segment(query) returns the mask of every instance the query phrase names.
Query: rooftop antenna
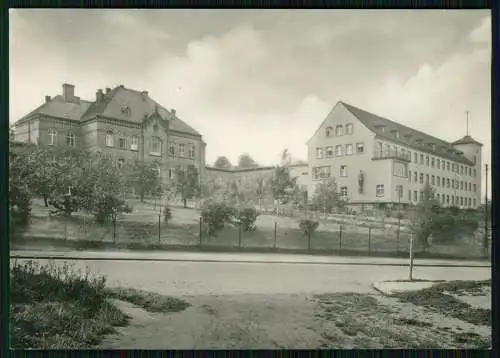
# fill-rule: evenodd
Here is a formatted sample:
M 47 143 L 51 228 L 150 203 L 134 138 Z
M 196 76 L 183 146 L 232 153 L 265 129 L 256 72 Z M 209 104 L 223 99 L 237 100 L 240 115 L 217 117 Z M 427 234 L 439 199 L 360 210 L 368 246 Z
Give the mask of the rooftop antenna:
M 466 110 L 466 135 L 469 136 L 469 117 L 470 111 L 468 110 Z

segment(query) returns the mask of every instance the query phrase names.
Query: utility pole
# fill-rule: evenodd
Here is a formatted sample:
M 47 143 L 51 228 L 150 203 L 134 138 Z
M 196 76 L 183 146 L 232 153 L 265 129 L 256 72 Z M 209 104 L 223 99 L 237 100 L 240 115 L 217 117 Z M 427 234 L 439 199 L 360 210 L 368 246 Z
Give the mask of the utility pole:
M 485 228 L 484 226 L 485 231 L 484 235 L 483 248 L 486 250 L 484 251 L 488 250 L 489 243 L 488 240 L 488 164 L 485 164 L 485 214 Z

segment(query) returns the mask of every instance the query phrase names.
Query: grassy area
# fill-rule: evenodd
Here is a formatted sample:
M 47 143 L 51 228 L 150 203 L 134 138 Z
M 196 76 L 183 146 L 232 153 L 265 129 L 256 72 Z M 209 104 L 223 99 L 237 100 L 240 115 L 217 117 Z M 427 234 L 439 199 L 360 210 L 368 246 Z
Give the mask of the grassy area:
M 109 295 L 114 298 L 129 302 L 142 308 L 149 312 L 179 312 L 184 310 L 191 305 L 187 302 L 179 299 L 150 292 L 131 288 L 111 288 L 113 289 L 108 289 Z
M 22 264 L 17 262 L 11 263 L 10 278 L 10 289 L 11 295 L 10 318 L 11 348 L 68 349 L 87 348 L 98 344 L 103 335 L 114 331 L 114 327 L 126 325 L 128 320 L 126 316 L 107 301 L 107 294 L 105 290 L 105 278 L 91 275 L 87 272 L 74 272 L 69 265 L 59 267 L 52 265 L 41 266 L 31 260 Z
M 491 326 L 492 317 L 491 314 L 491 309 L 477 308 L 473 307 L 469 304 L 447 294 L 444 292 L 459 294 L 465 292 L 477 292 L 484 287 L 491 286 L 491 280 L 484 281 L 455 281 L 440 283 L 428 288 L 418 291 L 400 293 L 394 294 L 399 300 L 412 303 L 416 305 L 425 307 L 434 311 L 451 316 L 466 322 L 477 325 L 482 325 Z

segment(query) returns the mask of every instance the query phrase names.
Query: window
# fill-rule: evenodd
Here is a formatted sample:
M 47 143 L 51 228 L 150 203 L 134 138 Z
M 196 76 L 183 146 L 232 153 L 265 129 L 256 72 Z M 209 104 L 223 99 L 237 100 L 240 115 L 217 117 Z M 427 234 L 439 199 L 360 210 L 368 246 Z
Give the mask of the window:
M 445 179 L 443 176 L 442 181 L 442 186 L 444 189 L 445 185 Z
M 343 126 L 341 125 L 337 125 L 335 129 L 335 135 L 338 136 L 342 136 L 343 134 Z
M 393 167 L 393 175 L 399 177 L 406 178 L 407 170 L 407 166 L 403 163 L 398 162 L 394 162 Z
M 170 155 L 174 155 L 175 153 L 175 143 L 171 142 L 173 143 L 170 143 L 169 147 L 169 151 Z
M 452 179 L 451 182 L 451 188 L 453 188 L 454 190 L 455 186 L 455 180 Z M 457 180 L 457 184 L 458 186 L 458 182 Z
M 413 162 L 416 163 L 417 163 L 417 157 L 418 157 L 417 153 L 414 153 L 413 156 Z
M 403 191 L 404 189 L 402 185 L 397 185 L 396 187 L 396 191 L 398 194 L 398 199 L 402 199 L 403 195 Z
M 434 185 L 435 185 L 435 175 L 432 175 L 431 180 L 431 184 Z
M 462 164 L 460 167 L 460 174 L 463 175 L 464 173 L 464 168 Z
M 131 144 L 130 149 L 133 150 L 138 150 L 138 137 L 134 135 L 134 136 L 131 137 Z
M 326 148 L 326 157 L 332 157 L 333 155 L 333 147 L 331 146 L 327 147 Z
M 473 192 L 476 193 L 477 191 L 477 185 L 475 184 L 473 184 Z
M 418 172 L 415 171 L 414 174 L 414 183 L 417 183 L 418 181 Z
M 357 154 L 363 154 L 364 152 L 364 144 L 362 143 L 357 143 L 356 146 L 356 150 Z
M 384 195 L 384 185 L 376 185 L 376 196 L 379 197 L 383 197 Z
M 424 192 L 422 191 L 420 191 L 420 201 L 423 201 L 424 199 Z
M 477 158 L 474 154 L 473 159 L 474 164 L 476 164 Z
M 408 201 L 411 201 L 412 199 L 412 191 L 410 190 L 408 190 Z
M 476 199 L 473 199 L 473 206 L 476 207 Z
M 323 159 L 323 148 L 316 148 L 316 158 L 319 159 Z
M 152 137 L 151 144 L 151 154 L 160 155 L 162 150 L 161 147 L 161 140 L 160 138 L 155 136 L 156 137 Z
M 423 184 L 424 182 L 424 174 L 422 173 L 421 172 L 419 178 L 420 184 Z
M 353 134 L 353 124 L 346 124 L 346 134 L 348 135 Z
M 410 170 L 408 173 L 408 178 L 410 183 L 411 183 L 411 179 L 412 173 Z
M 461 197 L 460 198 L 460 205 L 463 206 L 464 204 L 464 200 L 463 199 L 465 198 Z
M 74 147 L 75 145 L 75 136 L 72 132 L 68 132 L 66 138 L 66 142 L 68 146 Z
M 105 143 L 107 147 L 113 147 L 114 145 L 114 143 L 113 132 L 109 130 L 106 132 L 106 136 Z
M 343 177 L 347 177 L 347 166 L 345 165 L 341 165 L 340 168 L 340 176 Z
M 455 198 L 453 195 L 451 198 L 451 204 L 454 205 L 455 203 Z M 457 202 L 458 204 L 458 201 Z
M 441 164 L 441 160 L 439 159 L 437 159 L 436 162 L 437 162 L 436 165 L 437 169 L 440 169 Z
M 424 163 L 424 155 L 422 154 L 420 154 L 420 164 L 423 165 Z
M 418 194 L 416 190 L 414 190 L 413 193 L 413 201 L 418 201 Z
M 469 181 L 468 186 L 468 191 L 471 191 L 472 187 L 471 183 Z
M 342 156 L 343 154 L 342 148 L 343 149 L 341 145 L 337 145 L 336 147 L 335 145 L 335 156 Z
M 449 195 L 446 195 L 446 204 L 449 204 L 450 200 Z
M 461 180 L 460 183 L 460 190 L 464 190 L 464 185 L 462 184 L 464 184 Z
M 347 197 L 347 188 L 346 186 L 342 186 L 341 188 L 340 186 L 340 196 L 344 198 Z
M 352 155 L 353 153 L 353 144 L 347 144 L 346 147 L 346 155 Z
M 185 154 L 185 145 L 184 143 L 180 143 L 179 146 L 179 154 L 180 156 L 184 156 Z
M 441 177 L 437 176 L 436 181 L 438 188 L 440 186 L 441 182 L 440 183 L 440 178 Z
M 57 132 L 56 130 L 51 128 L 48 131 L 49 140 L 48 145 L 55 145 L 57 142 Z
M 450 171 L 450 162 L 446 162 L 446 167 L 447 169 L 445 170 Z
M 429 156 L 426 156 L 426 166 L 429 167 L 430 165 L 430 160 Z
M 469 167 L 468 170 L 469 173 L 467 174 L 470 176 L 472 176 L 472 168 Z
M 322 179 L 329 178 L 331 175 L 331 167 L 329 166 L 324 166 L 322 167 L 314 167 L 313 170 L 313 179 Z
M 125 161 L 123 158 L 119 158 L 121 159 L 118 159 L 118 168 L 121 169 L 124 167 Z
M 119 141 L 119 148 L 121 149 L 125 149 L 126 143 L 125 137 L 121 135 L 120 134 Z
M 190 144 L 188 150 L 188 157 L 190 158 L 194 158 L 195 156 L 195 148 L 194 144 Z
M 429 184 L 429 174 L 426 174 L 426 184 Z
M 447 188 L 450 188 L 450 180 L 448 177 L 446 180 Z
M 468 207 L 471 207 L 472 202 L 470 197 L 469 199 L 468 197 Z
M 455 172 L 455 165 L 453 162 L 451 166 L 452 172 Z
M 473 177 L 476 177 L 476 169 L 473 169 Z
M 327 137 L 331 137 L 333 135 L 333 131 L 332 127 L 327 127 L 325 130 L 325 136 Z
M 440 195 L 438 192 L 436 196 L 437 197 L 437 201 L 440 201 Z
M 431 162 L 431 167 L 434 168 L 435 166 L 435 159 L 436 158 L 432 157 Z

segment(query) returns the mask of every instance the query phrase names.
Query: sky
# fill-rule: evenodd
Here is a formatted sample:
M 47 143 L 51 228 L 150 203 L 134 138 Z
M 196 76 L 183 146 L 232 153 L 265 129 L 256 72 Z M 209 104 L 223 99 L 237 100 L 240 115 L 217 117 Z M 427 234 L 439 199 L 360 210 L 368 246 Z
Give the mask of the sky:
M 10 122 L 14 121 L 43 103 L 45 95 L 60 95 L 62 82 L 76 85 L 75 94 L 83 99 L 94 100 L 96 90 L 121 84 L 129 88 L 149 91 L 150 96 L 167 108 L 175 108 L 180 118 L 202 133 L 207 144 L 206 162 L 210 164 L 219 156 L 226 155 L 234 165 L 241 153 L 248 153 L 261 165 L 277 164 L 282 149 L 288 148 L 294 159 L 307 159 L 306 143 L 335 104 L 340 100 L 448 141 L 459 139 L 466 134 L 466 111 L 470 112 L 470 134 L 483 144 L 483 162 L 489 164 L 491 155 L 491 16 L 488 10 L 363 11 L 352 10 L 107 10 L 26 9 L 10 11 Z

